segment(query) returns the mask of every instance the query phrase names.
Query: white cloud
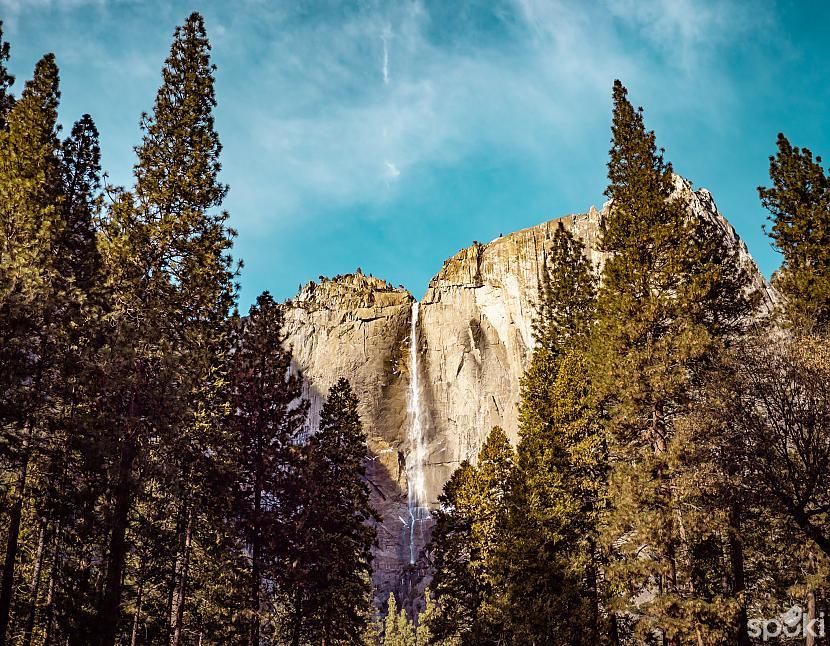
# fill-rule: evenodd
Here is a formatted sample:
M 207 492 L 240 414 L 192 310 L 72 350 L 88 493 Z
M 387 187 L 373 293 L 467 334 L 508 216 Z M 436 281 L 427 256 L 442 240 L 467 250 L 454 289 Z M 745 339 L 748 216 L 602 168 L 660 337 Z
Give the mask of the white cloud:
M 718 72 L 709 64 L 726 27 L 722 24 L 724 10 L 703 2 L 658 0 L 606 0 L 605 6 L 574 1 L 510 0 L 508 7 L 516 19 L 505 23 L 502 34 L 464 40 L 470 34 L 451 32 L 445 40 L 433 38 L 436 27 L 427 8 L 419 3 L 388 3 L 354 12 L 343 21 L 316 20 L 293 22 L 283 14 L 263 68 L 257 70 L 257 90 L 265 102 L 251 104 L 239 120 L 265 157 L 280 162 L 273 170 L 274 202 L 281 213 L 294 209 L 309 214 L 320 203 L 330 206 L 386 199 L 389 193 L 377 191 L 380 185 L 405 182 L 399 169 L 456 163 L 478 150 L 495 149 L 526 157 L 552 154 L 543 146 L 557 145 L 565 156 L 581 146 L 587 128 L 607 121 L 612 80 L 618 77 L 635 86 L 655 88 L 668 77 L 694 94 L 696 85 L 721 82 Z M 619 31 L 634 28 L 646 46 L 637 48 Z M 390 83 L 391 43 L 394 42 L 395 83 Z M 371 72 L 380 60 L 382 84 Z
M 108 0 L 0 0 L 0 9 L 6 10 L 13 15 L 20 14 L 24 9 L 29 10 L 58 9 L 67 10 L 74 9 L 81 6 L 88 5 L 104 6 Z
M 760 25 L 770 18 L 770 5 L 766 6 L 762 3 L 710 2 L 699 0 L 606 0 L 606 6 L 615 18 L 637 30 L 638 36 L 656 47 L 666 56 L 670 57 L 676 66 L 691 74 L 702 63 L 707 63 L 717 48 L 729 39 L 742 38 L 746 29 Z
M 233 200 L 241 194 L 256 205 L 244 210 L 263 228 L 312 217 L 321 210 L 391 200 L 419 176 L 484 155 L 521 159 L 540 168 L 572 172 L 590 137 L 607 138 L 611 82 L 619 77 L 631 88 L 633 101 L 650 106 L 649 97 L 657 97 L 664 113 L 724 120 L 733 89 L 720 59 L 732 33 L 740 35 L 755 24 L 750 9 L 738 3 L 697 0 L 603 0 L 598 4 L 574 0 L 496 0 L 487 32 L 462 16 L 488 10 L 484 2 L 475 11 L 459 9 L 457 21 L 433 14 L 434 8 L 416 0 L 370 0 L 344 4 L 335 11 L 312 11 L 307 4 L 246 1 L 240 10 L 218 4 L 204 10 L 218 65 L 218 121 L 225 145 L 223 161 Z M 183 2 L 173 9 L 162 0 L 146 0 L 140 30 L 152 34 L 153 47 L 117 47 L 79 40 L 71 49 L 93 69 L 124 74 L 150 88 L 141 108 L 149 109 L 170 34 L 152 31 L 159 13 L 170 26 L 188 13 Z M 0 6 L 11 12 L 36 6 L 55 16 L 59 9 L 89 4 L 113 7 L 120 0 L 0 0 Z M 700 105 L 697 96 L 717 94 L 719 100 Z M 568 185 L 567 178 L 552 176 L 550 181 Z M 137 123 L 138 114 L 127 114 L 127 123 Z M 453 11 L 458 3 L 439 3 Z M 592 152 L 591 164 L 602 164 Z
M 387 181 L 387 182 L 392 181 L 398 178 L 402 174 L 398 168 L 393 162 L 387 160 L 385 163 L 386 171 L 384 175 Z
M 382 76 L 385 84 L 389 84 L 389 40 L 391 37 L 391 31 L 387 27 L 381 36 L 383 47 Z

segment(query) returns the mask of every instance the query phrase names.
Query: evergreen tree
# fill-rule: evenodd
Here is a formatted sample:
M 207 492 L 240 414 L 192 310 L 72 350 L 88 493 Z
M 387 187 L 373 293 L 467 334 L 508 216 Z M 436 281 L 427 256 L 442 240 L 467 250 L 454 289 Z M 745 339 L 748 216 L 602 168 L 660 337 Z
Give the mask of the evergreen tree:
M 263 630 L 262 621 L 272 600 L 268 598 L 267 591 L 274 582 L 283 583 L 291 566 L 287 550 L 297 542 L 293 522 L 299 504 L 298 499 L 304 459 L 297 444 L 306 419 L 308 403 L 302 399 L 302 381 L 299 374 L 291 372 L 291 355 L 284 349 L 283 312 L 266 291 L 259 296 L 247 319 L 239 324 L 241 331 L 232 357 L 230 435 L 237 438 L 238 452 L 234 469 L 238 490 L 235 503 L 238 530 L 244 538 L 250 554 L 248 597 L 246 606 L 249 623 L 247 644 L 259 644 Z
M 387 604 L 387 614 L 385 619 L 382 646 L 415 646 L 416 642 L 414 629 L 403 608 L 398 610 L 394 594 L 390 593 Z
M 85 113 L 73 126 L 70 136 L 63 141 L 60 151 L 63 171 L 62 176 L 64 200 L 62 206 L 64 224 L 61 232 L 60 243 L 68 252 L 60 258 L 61 263 L 58 269 L 62 277 L 71 276 L 76 287 L 88 294 L 95 292 L 99 287 L 102 276 L 95 229 L 101 206 L 101 159 L 98 130 L 91 116 Z
M 434 621 L 434 617 L 436 610 L 436 606 L 434 598 L 429 588 L 424 591 L 424 609 L 418 614 L 417 621 L 415 628 L 415 640 L 416 646 L 428 646 L 434 642 L 430 628 L 431 621 Z
M 542 294 L 535 327 L 536 344 L 529 367 L 522 381 L 522 398 L 520 406 L 520 437 L 501 555 L 505 613 L 510 619 L 513 637 L 527 643 L 547 643 L 555 639 L 575 643 L 598 643 L 601 626 L 598 599 L 597 524 L 605 472 L 604 438 L 589 399 L 589 383 L 584 353 L 595 315 L 595 289 L 592 270 L 581 245 L 560 223 L 553 237 L 550 264 L 545 266 Z
M 17 576 L 15 560 L 20 548 L 36 555 L 32 562 L 21 559 L 21 594 L 14 600 L 6 587 L 0 595 L 4 630 L 11 610 L 16 614 L 16 627 L 23 644 L 30 644 L 41 603 L 48 633 L 53 622 L 63 618 L 56 613 L 56 580 L 61 571 L 67 538 L 89 523 L 79 521 L 79 508 L 87 503 L 89 466 L 94 463 L 95 437 L 84 422 L 89 420 L 85 398 L 100 314 L 98 262 L 93 219 L 99 205 L 100 165 L 95 125 L 85 116 L 61 145 L 57 139 L 58 72 L 53 56 L 47 55 L 37 64 L 34 77 L 6 116 L 6 130 L 0 130 L 0 166 L 3 177 L 0 199 L 4 235 L 0 255 L 2 360 L 7 369 L 2 376 L 0 456 L 5 472 L 15 474 L 6 539 L 6 581 L 12 584 Z
M 302 488 L 305 499 L 294 523 L 294 565 L 284 584 L 292 599 L 285 624 L 290 627 L 291 643 L 298 646 L 304 637 L 310 643 L 342 644 L 357 643 L 367 626 L 366 608 L 371 604 L 371 548 L 375 541 L 375 530 L 367 523 L 381 520 L 369 504 L 369 489 L 365 480 L 366 438 L 357 411 L 358 402 L 347 379 L 341 378 L 330 389 L 321 413 L 319 430 L 312 437 L 307 448 L 308 461 Z
M 37 384 L 31 382 L 45 358 L 38 350 L 46 326 L 47 311 L 56 308 L 54 296 L 48 296 L 51 290 L 52 252 L 60 229 L 61 173 L 58 155 L 57 112 L 59 97 L 58 70 L 52 55 L 47 55 L 36 64 L 33 80 L 27 82 L 18 105 L 9 115 L 8 131 L 0 132 L 2 184 L 0 188 L 0 207 L 3 213 L 2 264 L 2 283 L 0 287 L 0 305 L 3 309 L 2 326 L 3 399 L 0 403 L 0 419 L 18 421 L 35 407 Z
M 53 287 L 56 277 L 55 257 L 60 253 L 56 242 L 62 226 L 60 215 L 61 194 L 57 110 L 59 98 L 58 70 L 52 55 L 46 55 L 37 63 L 32 81 L 27 82 L 20 99 L 7 116 L 6 130 L 0 130 L 0 208 L 3 231 L 0 241 L 0 362 L 4 366 L 0 386 L 0 453 L 5 473 L 13 473 L 9 511 L 3 516 L 7 529 L 2 583 L 0 587 L 0 643 L 6 638 L 16 576 L 21 527 L 33 461 L 44 439 L 51 407 L 46 406 L 55 390 L 56 371 L 67 348 L 60 341 L 68 322 L 64 314 L 70 296 Z
M 33 574 L 23 644 L 28 645 L 32 639 L 39 602 L 43 604 L 43 633 L 51 638 L 56 630 L 64 634 L 85 634 L 81 624 L 87 621 L 94 591 L 70 565 L 76 558 L 79 563 L 92 563 L 95 547 L 100 544 L 100 523 L 96 521 L 92 505 L 104 491 L 99 447 L 101 429 L 96 427 L 91 392 L 99 378 L 96 354 L 101 342 L 106 296 L 101 289 L 102 273 L 95 235 L 95 222 L 101 205 L 101 171 L 97 129 L 89 115 L 84 115 L 75 125 L 59 150 L 62 170 L 61 228 L 56 238 L 55 273 L 51 283 L 64 297 L 61 345 L 65 348 L 53 384 L 62 405 L 52 411 L 47 440 L 41 447 L 38 467 L 45 476 L 33 492 L 35 512 L 41 527 L 36 553 L 42 557 Z M 42 549 L 40 537 L 44 535 L 52 540 Z M 42 600 L 37 597 L 39 589 L 46 595 Z
M 485 594 L 482 582 L 475 577 L 471 563 L 478 555 L 473 545 L 471 509 L 469 492 L 474 487 L 475 467 L 465 460 L 455 471 L 445 485 L 439 500 L 439 507 L 432 512 L 436 520 L 428 550 L 431 555 L 434 576 L 432 585 L 436 596 L 436 612 L 424 620 L 434 640 L 450 640 L 474 632 Z
M 440 507 L 434 513 L 436 521 L 430 546 L 435 573 L 433 581 L 436 607 L 434 615 L 424 619 L 435 643 L 458 641 L 462 644 L 479 644 L 500 643 L 509 638 L 505 631 L 506 618 L 500 614 L 496 599 L 498 594 L 497 564 L 501 530 L 505 518 L 511 475 L 514 464 L 514 452 L 502 429 L 494 427 L 478 454 L 477 467 L 465 462 L 461 464 L 447 483 L 439 499 Z
M 823 167 L 821 156 L 814 157 L 808 148 L 793 147 L 784 134 L 778 134 L 778 153 L 770 158 L 770 178 L 773 184 L 771 188 L 758 187 L 763 205 L 770 211 L 773 224 L 770 233 L 775 246 L 783 254 L 783 264 L 774 280 L 776 287 L 787 297 L 786 314 L 791 323 L 825 333 L 830 322 L 830 177 Z
M 169 627 L 174 643 L 181 632 L 181 609 L 187 584 L 188 534 L 203 457 L 212 455 L 217 439 L 213 413 L 206 410 L 205 388 L 217 383 L 222 358 L 214 355 L 223 335 L 222 322 L 234 300 L 233 270 L 228 252 L 234 232 L 226 226 L 228 214 L 218 209 L 228 189 L 218 181 L 220 145 L 214 126 L 214 78 L 203 20 L 195 12 L 176 30 L 152 115 L 142 116 L 143 143 L 137 150 L 135 193 L 122 192 L 109 211 L 104 248 L 115 298 L 114 329 L 108 353 L 115 392 L 104 393 L 112 434 L 109 448 L 112 495 L 107 566 L 99 617 L 102 644 L 113 644 L 118 631 L 124 569 L 128 556 L 128 532 L 137 495 L 156 479 L 177 487 L 168 491 L 171 516 L 178 521 L 172 529 L 175 565 L 168 598 Z
M 568 231 L 560 220 L 555 229 L 550 250 L 550 257 L 546 259 L 540 284 L 540 297 L 534 322 L 535 352 L 547 351 L 553 360 L 575 344 L 583 344 L 594 322 L 595 312 L 596 286 L 590 261 L 585 257 L 583 244 Z
M 614 505 L 607 520 L 604 543 L 617 546 L 608 574 L 617 591 L 616 604 L 634 616 L 639 637 L 660 633 L 668 643 L 703 638 L 710 615 L 704 598 L 694 589 L 694 571 L 708 565 L 695 557 L 693 532 L 677 499 L 676 481 L 677 454 L 683 450 L 675 441 L 675 420 L 688 407 L 702 371 L 716 360 L 720 347 L 741 330 L 754 301 L 747 293 L 747 274 L 715 225 L 689 212 L 681 193 L 676 193 L 673 169 L 656 147 L 654 133 L 645 130 L 642 111 L 632 108 L 626 90 L 618 80 L 614 86 L 614 108 L 607 194 L 612 204 L 601 224 L 601 246 L 610 256 L 605 265 L 597 310 L 600 314 L 592 349 L 592 383 L 608 418 L 612 464 L 609 496 Z

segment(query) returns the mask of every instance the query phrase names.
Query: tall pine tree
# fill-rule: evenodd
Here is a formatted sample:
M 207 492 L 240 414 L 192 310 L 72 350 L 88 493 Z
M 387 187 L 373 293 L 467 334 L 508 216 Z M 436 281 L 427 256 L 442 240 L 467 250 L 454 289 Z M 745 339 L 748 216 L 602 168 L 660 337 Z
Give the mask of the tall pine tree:
M 0 452 L 5 472 L 13 474 L 8 515 L 4 514 L 7 529 L 2 581 L 0 585 L 0 643 L 6 638 L 14 591 L 22 519 L 32 464 L 45 440 L 50 414 L 57 402 L 51 402 L 62 357 L 68 349 L 60 340 L 69 321 L 66 312 L 69 296 L 57 287 L 58 279 L 55 259 L 59 255 L 58 238 L 62 230 L 61 209 L 62 200 L 57 115 L 59 96 L 59 77 L 54 55 L 45 56 L 37 63 L 32 80 L 27 82 L 20 99 L 7 115 L 6 130 L 0 130 L 0 212 L 2 216 L 2 237 L 0 241 L 0 362 L 3 366 L 0 388 Z
M 605 477 L 605 441 L 591 402 L 585 350 L 595 317 L 595 290 L 593 272 L 581 245 L 560 223 L 553 236 L 550 263 L 546 265 L 535 329 L 536 343 L 529 367 L 522 381 L 522 398 L 520 406 L 520 437 L 501 555 L 505 613 L 510 620 L 514 637 L 526 643 L 548 643 L 556 639 L 573 643 L 599 643 L 602 630 L 598 584 L 597 526 Z
M 366 436 L 357 412 L 358 402 L 347 379 L 341 378 L 330 389 L 321 411 L 319 430 L 313 435 L 306 449 L 307 461 L 302 485 L 303 503 L 295 516 L 293 546 L 289 547 L 288 576 L 284 582 L 290 601 L 285 622 L 292 646 L 304 643 L 347 644 L 358 643 L 368 624 L 366 608 L 370 606 L 373 592 L 371 582 L 371 549 L 375 541 L 375 530 L 368 522 L 381 520 L 370 505 L 368 485 L 365 480 Z
M 414 629 L 403 608 L 398 609 L 394 594 L 390 593 L 387 603 L 387 612 L 384 625 L 383 637 L 381 643 L 382 646 L 415 646 L 416 642 Z
M 273 634 L 274 626 L 262 626 L 274 601 L 268 592 L 276 582 L 285 580 L 288 563 L 287 550 L 296 543 L 292 521 L 298 505 L 303 459 L 298 443 L 307 415 L 308 403 L 302 399 L 302 381 L 300 375 L 291 371 L 291 356 L 284 348 L 283 313 L 267 292 L 259 296 L 247 319 L 239 324 L 238 340 L 231 358 L 231 413 L 229 417 L 229 430 L 236 449 L 234 472 L 237 484 L 235 511 L 238 527 L 250 554 L 249 581 L 246 608 L 248 619 L 247 644 L 257 646 L 264 635 Z
M 216 379 L 220 359 L 212 355 L 223 333 L 222 322 L 234 300 L 233 269 L 228 253 L 233 233 L 226 225 L 228 213 L 218 210 L 228 188 L 218 181 L 220 145 L 214 126 L 213 109 L 215 105 L 213 67 L 202 17 L 194 12 L 176 31 L 152 115 L 142 116 L 143 143 L 137 148 L 136 183 L 134 193 L 122 192 L 109 211 L 104 249 L 117 306 L 113 316 L 115 330 L 108 352 L 115 392 L 106 393 L 106 410 L 112 431 L 109 448 L 112 497 L 107 565 L 99 614 L 102 644 L 114 644 L 118 631 L 124 569 L 129 551 L 128 532 L 137 494 L 155 478 L 182 486 L 170 492 L 170 504 L 175 517 L 186 519 L 175 527 L 176 564 L 170 585 L 169 630 L 174 637 L 181 631 L 180 608 L 188 577 L 183 562 L 190 547 L 186 535 L 192 514 L 196 456 L 209 455 L 214 442 L 215 424 L 202 422 L 203 406 L 209 402 L 202 389 Z
M 610 498 L 614 504 L 606 526 L 605 543 L 617 547 L 608 573 L 617 589 L 616 605 L 634 618 L 639 636 L 658 633 L 671 645 L 686 639 L 700 639 L 706 630 L 706 603 L 694 586 L 694 572 L 702 565 L 695 556 L 690 530 L 676 493 L 676 453 L 683 448 L 674 444 L 676 419 L 689 405 L 701 372 L 716 359 L 719 347 L 742 329 L 753 302 L 747 294 L 748 275 L 738 262 L 737 250 L 729 247 L 715 224 L 690 212 L 680 192 L 671 166 L 656 147 L 654 133 L 645 129 L 642 110 L 635 110 L 627 98 L 627 91 L 618 80 L 614 85 L 614 108 L 607 194 L 611 201 L 601 229 L 601 247 L 608 255 L 598 301 L 599 319 L 592 350 L 594 388 L 607 416 L 611 442 Z
M 90 404 L 97 374 L 96 353 L 101 343 L 106 298 L 101 289 L 101 265 L 96 242 L 95 223 L 101 204 L 101 170 L 97 128 L 89 115 L 84 115 L 74 126 L 60 148 L 62 179 L 61 227 L 56 239 L 55 272 L 51 282 L 64 296 L 63 315 L 59 345 L 66 348 L 56 369 L 53 384 L 59 406 L 53 408 L 46 441 L 41 445 L 38 468 L 43 478 L 33 486 L 34 510 L 40 528 L 27 608 L 23 644 L 31 642 L 41 602 L 43 606 L 43 634 L 52 637 L 58 624 L 65 635 L 73 626 L 83 635 L 81 606 L 91 607 L 91 590 L 77 574 L 66 566 L 83 553 L 89 563 L 100 538 L 95 533 L 100 529 L 91 506 L 102 491 L 99 446 L 100 433 Z
M 435 573 L 432 586 L 435 596 L 435 613 L 425 619 L 433 640 L 439 643 L 482 644 L 504 643 L 511 638 L 507 630 L 508 619 L 501 613 L 497 598 L 500 593 L 498 573 L 498 553 L 505 516 L 514 461 L 514 452 L 503 430 L 494 426 L 479 452 L 476 467 L 467 462 L 462 463 L 447 483 L 439 500 L 440 506 L 434 513 L 436 522 L 429 548 Z

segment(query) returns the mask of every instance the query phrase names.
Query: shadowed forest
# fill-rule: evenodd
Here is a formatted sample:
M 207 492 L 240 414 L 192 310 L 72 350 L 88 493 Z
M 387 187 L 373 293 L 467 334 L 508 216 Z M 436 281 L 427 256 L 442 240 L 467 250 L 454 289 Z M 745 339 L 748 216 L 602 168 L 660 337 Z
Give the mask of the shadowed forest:
M 581 241 L 560 225 L 555 232 L 538 299 L 532 355 L 521 385 L 519 443 L 494 427 L 474 460 L 462 463 L 444 487 L 426 554 L 433 575 L 417 616 L 409 616 L 392 593 L 381 608 L 373 604 L 372 555 L 378 519 L 365 477 L 367 437 L 350 382 L 340 378 L 326 395 L 318 429 L 309 430 L 302 375 L 292 368 L 281 307 L 266 291 L 243 316 L 237 306 L 242 263 L 232 256 L 234 233 L 222 204 L 229 188 L 219 180 L 221 145 L 214 124 L 214 68 L 203 18 L 195 12 L 176 30 L 152 110 L 141 115 L 132 186 L 111 186 L 101 166 L 98 132 L 91 115 L 81 115 L 67 133 L 59 127 L 60 74 L 54 55 L 45 54 L 22 84 L 5 67 L 13 50 L 0 34 L 0 226 L 0 645 L 245 644 L 420 646 L 433 645 L 557 645 L 826 643 L 830 550 L 830 177 L 819 156 L 779 135 L 759 199 L 769 212 L 768 235 L 784 261 L 768 287 L 714 220 L 695 214 L 677 193 L 675 172 L 621 82 L 614 82 L 606 196 L 611 205 L 600 225 L 601 268 L 592 266 Z

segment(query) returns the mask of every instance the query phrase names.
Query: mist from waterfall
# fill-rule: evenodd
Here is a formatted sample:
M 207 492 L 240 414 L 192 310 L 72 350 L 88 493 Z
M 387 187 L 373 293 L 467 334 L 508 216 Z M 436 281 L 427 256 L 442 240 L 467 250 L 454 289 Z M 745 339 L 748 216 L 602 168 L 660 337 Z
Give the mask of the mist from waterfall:
M 406 471 L 408 495 L 410 564 L 414 564 L 417 556 L 416 534 L 417 524 L 429 518 L 429 509 L 427 499 L 424 467 L 427 455 L 426 440 L 424 436 L 423 416 L 421 394 L 418 338 L 419 304 L 416 300 L 411 307 L 410 353 L 409 359 L 410 379 L 408 403 L 409 423 L 409 438 L 410 447 L 406 462 Z

